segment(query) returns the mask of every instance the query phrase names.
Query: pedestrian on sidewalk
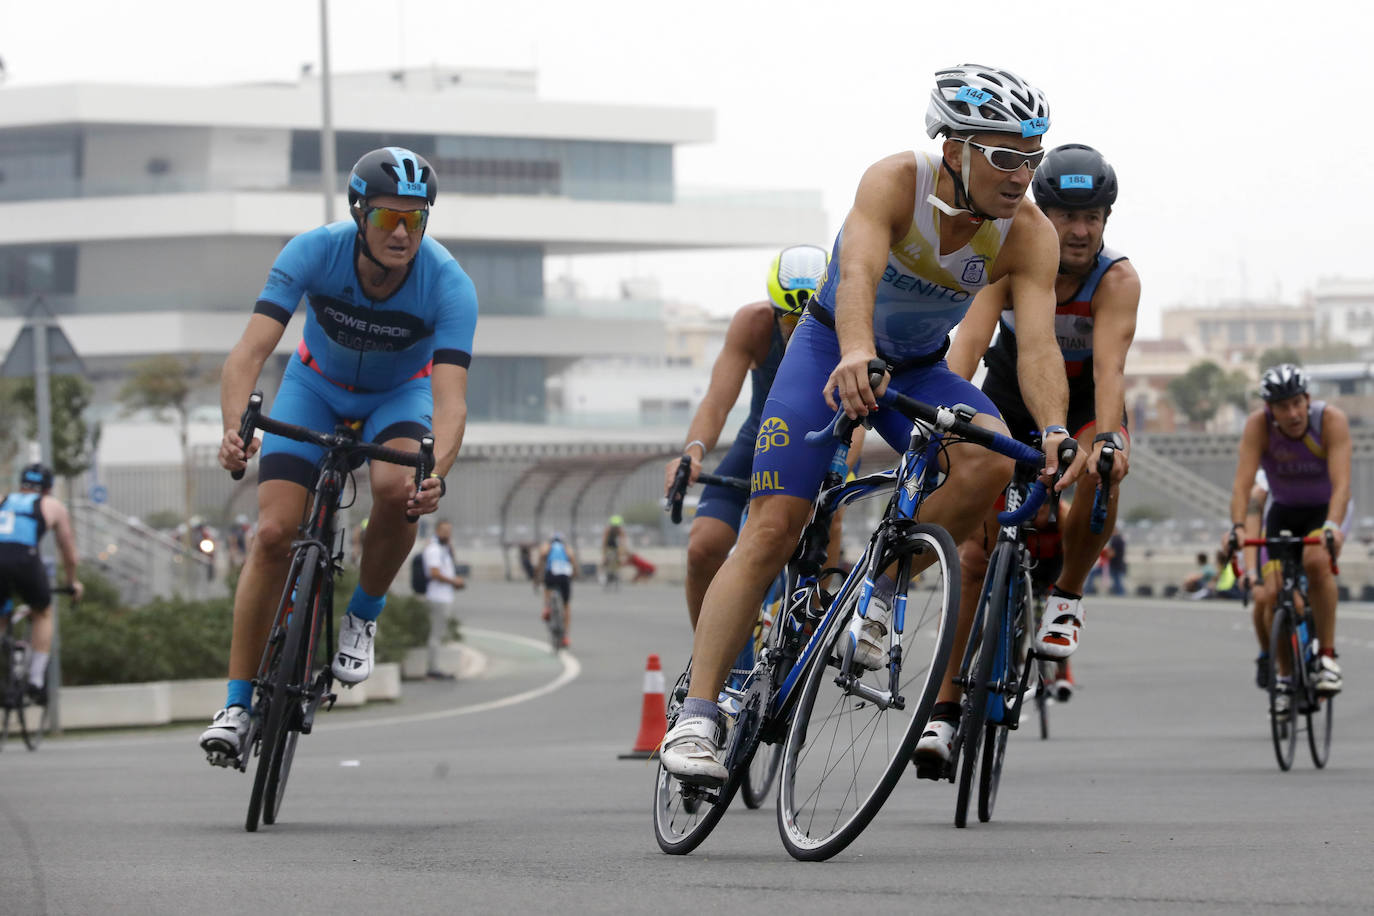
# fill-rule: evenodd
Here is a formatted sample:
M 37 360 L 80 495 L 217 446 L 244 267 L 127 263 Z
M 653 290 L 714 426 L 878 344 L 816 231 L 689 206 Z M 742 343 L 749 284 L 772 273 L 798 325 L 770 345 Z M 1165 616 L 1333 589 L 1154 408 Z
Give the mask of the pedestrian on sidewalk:
M 436 526 L 434 536 L 424 548 L 422 559 L 429 578 L 425 594 L 430 612 L 430 632 L 427 647 L 427 678 L 439 680 L 455 680 L 456 674 L 440 670 L 438 663 L 439 649 L 448 636 L 449 622 L 453 617 L 453 603 L 455 591 L 465 587 L 465 580 L 456 574 L 456 565 L 451 544 L 452 524 L 446 520 L 440 520 Z

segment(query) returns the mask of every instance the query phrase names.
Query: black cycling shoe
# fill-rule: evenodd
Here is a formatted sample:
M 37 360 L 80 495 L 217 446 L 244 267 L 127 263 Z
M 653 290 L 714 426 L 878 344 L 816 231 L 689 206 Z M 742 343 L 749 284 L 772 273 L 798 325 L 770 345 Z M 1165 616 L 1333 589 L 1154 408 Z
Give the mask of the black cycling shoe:
M 1270 679 L 1270 656 L 1266 653 L 1261 653 L 1256 660 L 1256 676 L 1255 681 L 1258 688 L 1264 690 L 1268 690 Z
M 42 685 L 37 685 L 30 683 L 26 688 L 30 701 L 35 704 L 41 706 L 46 706 L 48 700 L 48 696 L 46 684 Z

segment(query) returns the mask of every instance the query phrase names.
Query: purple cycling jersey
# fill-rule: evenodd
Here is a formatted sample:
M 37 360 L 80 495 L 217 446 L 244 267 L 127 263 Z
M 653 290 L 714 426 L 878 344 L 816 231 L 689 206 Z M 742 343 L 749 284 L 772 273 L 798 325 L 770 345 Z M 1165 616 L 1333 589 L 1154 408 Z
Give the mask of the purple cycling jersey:
M 1261 455 L 1261 464 L 1268 478 L 1271 499 L 1278 504 L 1288 506 L 1315 506 L 1329 504 L 1332 489 L 1326 449 L 1322 441 L 1322 419 L 1326 403 L 1321 401 L 1312 401 L 1309 406 L 1309 427 L 1302 437 L 1293 439 L 1282 433 L 1272 415 L 1266 407 L 1267 429 L 1267 444 Z

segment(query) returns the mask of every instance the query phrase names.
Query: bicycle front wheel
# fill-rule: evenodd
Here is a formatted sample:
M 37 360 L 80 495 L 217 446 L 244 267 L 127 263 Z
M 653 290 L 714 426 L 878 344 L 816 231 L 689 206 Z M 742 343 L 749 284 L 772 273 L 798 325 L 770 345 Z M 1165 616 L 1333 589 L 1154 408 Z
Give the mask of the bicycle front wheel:
M 321 576 L 323 555 L 318 548 L 309 548 L 306 553 L 303 570 L 297 581 L 296 595 L 282 658 L 289 666 L 290 675 L 285 716 L 275 760 L 269 773 L 265 793 L 264 823 L 273 824 L 278 818 L 299 737 L 303 710 L 308 702 L 313 673 L 313 662 L 323 623 L 322 609 L 329 606 L 325 593 L 329 577 Z
M 890 641 L 890 666 L 873 671 L 851 669 L 852 681 L 841 677 L 843 636 L 856 612 L 860 589 L 856 579 L 846 583 L 823 631 L 814 636 L 803 657 L 802 692 L 788 731 L 782 761 L 777 809 L 780 834 L 789 853 L 800 860 L 825 860 L 847 847 L 872 820 L 907 767 L 911 753 L 928 720 L 951 653 L 959 601 L 959 573 L 957 549 L 948 533 L 934 524 L 916 524 L 902 534 L 901 546 L 867 567 L 878 571 L 898 562 Z
M 1303 711 L 1306 721 L 1309 747 L 1315 768 L 1324 768 L 1329 759 L 1333 723 L 1334 695 L 1321 695 L 1311 688 L 1311 680 L 1308 678 L 1308 702 Z
M 977 619 L 981 621 L 981 629 L 970 633 L 969 646 L 978 646 L 963 670 L 963 707 L 955 751 L 959 756 L 959 779 L 954 824 L 960 828 L 965 827 L 975 779 L 975 773 L 987 721 L 995 663 L 1014 559 L 1014 547 L 1003 542 L 996 547 L 990 560 L 987 580 L 990 584 L 984 595 Z
M 21 701 L 19 720 L 23 740 L 26 746 L 31 752 L 38 749 L 50 724 L 50 711 L 48 703 L 38 704 L 34 703 L 26 694 Z
M 1010 730 L 1020 723 L 1010 721 L 1012 714 L 1019 714 L 1020 704 L 1019 695 L 1028 688 L 1023 679 L 1028 680 L 1039 662 L 1029 657 L 1034 623 L 1029 599 L 1030 579 L 1023 574 L 1020 583 L 1020 588 L 1008 596 L 1007 612 L 1014 620 L 1012 631 L 1012 650 L 1002 667 L 1000 696 L 1003 709 L 1001 722 L 988 722 L 985 727 L 984 750 L 980 768 L 978 811 L 979 821 L 986 823 L 991 819 L 1000 782 Z
M 561 652 L 564 634 L 564 606 L 561 594 L 556 589 L 551 592 L 549 607 L 549 615 L 548 626 L 552 652 L 556 655 Z
M 1295 754 L 1297 735 L 1297 714 L 1303 692 L 1300 651 L 1297 642 L 1292 609 L 1288 607 L 1280 607 L 1275 611 L 1271 629 L 1270 648 L 1270 672 L 1268 692 L 1271 734 L 1278 763 L 1283 772 L 1291 768 Z M 1289 680 L 1285 683 L 1280 681 L 1280 658 L 1287 663 Z

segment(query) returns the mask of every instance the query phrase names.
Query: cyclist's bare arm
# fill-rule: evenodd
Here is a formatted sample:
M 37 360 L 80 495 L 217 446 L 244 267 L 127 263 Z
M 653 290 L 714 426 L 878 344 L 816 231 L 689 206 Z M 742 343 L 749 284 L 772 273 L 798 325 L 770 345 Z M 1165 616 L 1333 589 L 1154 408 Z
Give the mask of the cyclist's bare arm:
M 947 356 L 948 367 L 963 378 L 971 380 L 977 369 L 978 363 L 990 344 L 1002 311 L 1009 302 L 1009 281 L 1004 278 L 979 291 L 968 311 L 959 324 Z
M 1139 276 L 1129 261 L 1120 261 L 1109 269 L 1102 279 L 1094 296 L 1092 349 L 1095 395 L 1095 424 L 1098 433 L 1118 431 L 1121 427 L 1124 413 L 1124 371 L 1127 354 L 1134 338 L 1141 288 Z M 1112 477 L 1114 484 L 1124 478 L 1128 470 L 1128 455 L 1119 450 L 1115 453 Z M 1102 443 L 1092 450 L 1087 470 L 1093 485 L 1097 485 L 1096 459 Z
M 1267 443 L 1265 411 L 1261 409 L 1253 412 L 1247 417 L 1238 449 L 1237 470 L 1234 478 L 1230 509 L 1230 518 L 1233 523 L 1239 522 L 1243 525 L 1247 515 L 1250 495 L 1263 450 Z M 1229 549 L 1231 540 L 1231 529 L 1222 538 L 1223 549 Z M 1241 529 L 1233 527 L 1237 538 L 1242 536 Z
M 1335 552 L 1338 556 L 1345 537 L 1339 528 L 1344 522 L 1351 494 L 1351 469 L 1353 446 L 1347 416 L 1340 408 L 1328 405 L 1323 416 L 1323 436 L 1327 453 L 1328 471 L 1332 488 L 1327 519 L 1336 525 L 1333 535 Z
M 689 483 L 695 482 L 702 469 L 703 458 L 717 443 L 729 412 L 738 398 L 748 371 L 759 360 L 757 343 L 762 334 L 771 338 L 772 308 L 770 303 L 758 303 L 740 309 L 731 320 L 722 349 L 713 366 L 707 390 L 691 421 L 684 441 L 689 445 L 683 453 L 692 456 Z M 670 491 L 680 459 L 674 458 L 668 462 L 665 472 L 664 496 Z
M 909 231 L 914 214 L 916 167 L 912 153 L 891 155 L 869 167 L 860 181 L 853 206 L 844 223 L 839 267 L 840 279 L 836 295 L 836 332 L 842 357 L 826 382 L 824 398 L 832 410 L 843 406 L 849 418 L 865 415 L 877 407 L 876 395 L 886 388 L 886 378 L 875 393 L 868 383 L 868 362 L 877 357 L 872 325 L 877 286 L 884 271 L 891 247 Z M 838 388 L 841 402 L 837 403 L 832 393 Z
M 222 371 L 221 386 L 221 405 L 224 434 L 219 454 L 219 463 L 227 470 L 236 471 L 245 468 L 247 460 L 258 450 L 258 442 L 243 443 L 239 436 L 240 419 L 266 360 L 270 357 L 285 331 L 285 324 L 256 312 L 250 318 L 244 333 L 227 357 Z
M 1029 200 L 1022 201 L 994 267 L 994 271 L 1007 279 L 1016 322 L 1018 351 L 1017 376 L 1028 411 L 1042 430 L 1052 425 L 1061 426 L 1066 422 L 1068 403 L 1067 376 L 1054 325 L 1056 308 L 1055 287 L 1059 261 L 1058 236 L 1048 218 Z M 1059 443 L 1067 436 L 1056 432 L 1044 436 L 1045 476 L 1051 479 L 1057 472 Z M 1072 468 L 1061 478 L 1057 488 L 1061 490 L 1075 482 L 1088 458 L 1081 449 Z
M 54 537 L 63 562 L 64 584 L 74 590 L 73 597 L 79 601 L 84 591 L 83 587 L 76 577 L 79 558 L 69 512 L 61 502 L 52 496 L 43 497 L 41 509 L 47 526 L 54 532 Z

